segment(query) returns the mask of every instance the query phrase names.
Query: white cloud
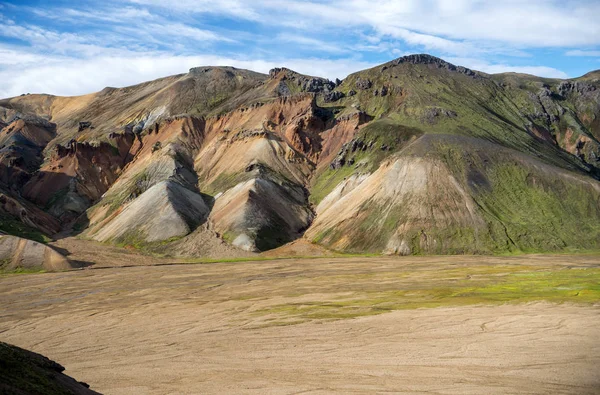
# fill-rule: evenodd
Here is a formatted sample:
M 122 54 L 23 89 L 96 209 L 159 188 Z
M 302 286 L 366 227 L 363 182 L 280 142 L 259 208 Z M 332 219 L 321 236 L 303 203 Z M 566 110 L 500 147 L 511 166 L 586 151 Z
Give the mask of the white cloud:
M 421 46 L 428 50 L 433 50 L 440 51 L 443 53 L 448 53 L 464 55 L 480 52 L 478 48 L 471 44 L 449 40 L 435 36 L 417 33 L 401 28 L 393 27 L 387 26 L 389 27 L 381 27 L 381 32 L 402 40 L 412 46 Z
M 286 43 L 295 43 L 307 48 L 320 51 L 324 51 L 333 54 L 346 53 L 350 50 L 341 45 L 320 40 L 308 37 L 304 35 L 300 35 L 287 33 L 281 33 L 276 36 L 275 40 L 280 41 Z
M 486 62 L 479 59 L 467 58 L 453 58 L 447 58 L 446 60 L 452 63 L 490 74 L 513 72 L 516 73 L 524 73 L 542 77 L 553 78 L 558 78 L 565 79 L 569 77 L 565 72 L 551 67 L 541 66 L 515 66 L 504 64 L 495 64 Z
M 200 29 L 179 23 L 174 23 L 170 24 L 150 24 L 146 26 L 147 31 L 152 31 L 157 32 L 160 36 L 175 37 L 184 37 L 199 41 L 218 41 L 235 42 L 233 40 L 221 35 L 219 35 L 212 31 Z
M 589 57 L 600 57 L 600 50 L 570 50 L 565 53 L 566 56 Z
M 162 7 L 171 10 L 175 10 L 182 11 L 186 13 L 202 13 L 234 16 L 239 18 L 251 20 L 258 20 L 262 17 L 258 11 L 261 7 L 262 1 L 258 0 L 255 2 L 240 0 L 178 0 L 174 1 L 154 0 L 130 0 L 131 3 L 143 5 Z M 264 5 L 270 2 L 266 1 Z
M 30 7 L 28 10 L 34 14 L 46 18 L 80 23 L 91 22 L 105 22 L 120 23 L 143 19 L 155 19 L 155 16 L 146 9 L 133 7 L 113 7 L 106 9 L 81 10 L 70 8 L 44 9 Z
M 23 63 L 9 65 L 0 70 L 0 97 L 11 97 L 26 93 L 49 93 L 59 95 L 78 95 L 97 91 L 107 86 L 125 86 L 171 75 L 187 72 L 189 68 L 207 65 L 227 65 L 267 73 L 271 68 L 284 66 L 309 75 L 323 76 L 331 79 L 342 78 L 351 73 L 375 65 L 351 59 L 329 60 L 316 58 L 312 59 L 280 59 L 260 60 L 240 59 L 210 55 L 194 56 L 181 56 L 157 53 L 148 53 L 143 55 L 116 56 L 87 59 L 74 59 L 67 61 L 56 59 L 30 65 L 23 67 Z
M 523 1 L 517 0 L 492 1 L 484 0 L 465 1 L 435 0 L 329 0 L 319 1 L 289 0 L 285 2 L 270 0 L 239 1 L 227 0 L 214 2 L 206 0 L 130 0 L 134 3 L 183 10 L 187 12 L 224 14 L 265 23 L 301 27 L 313 30 L 323 27 L 347 27 L 366 26 L 383 33 L 400 29 L 410 30 L 414 33 L 430 35 L 452 40 L 482 41 L 487 40 L 519 46 L 538 47 L 587 45 L 600 45 L 600 25 L 597 18 L 600 13 L 600 2 L 579 0 L 562 1 L 554 0 Z
M 537 65 L 515 66 L 508 60 L 492 62 L 488 59 L 502 59 L 498 55 L 527 56 L 526 50 L 533 48 L 586 48 L 590 50 L 568 50 L 566 56 L 600 56 L 600 24 L 596 21 L 600 12 L 600 2 L 579 0 L 496 1 L 486 0 L 280 0 L 113 0 L 101 6 L 85 3 L 66 8 L 48 6 L 26 10 L 51 22 L 43 27 L 13 21 L 0 14 L 0 35 L 28 42 L 20 47 L 0 44 L 0 96 L 9 96 L 27 92 L 43 92 L 67 95 L 96 91 L 107 85 L 122 86 L 186 71 L 191 67 L 209 64 L 228 65 L 265 72 L 271 67 L 286 66 L 303 73 L 341 79 L 353 71 L 373 66 L 372 62 L 361 61 L 360 56 L 375 52 L 398 56 L 417 51 L 433 52 L 449 58 L 452 62 L 489 73 L 504 72 L 521 72 L 550 77 L 566 78 L 567 74 L 555 68 Z M 222 16 L 246 21 L 239 26 L 263 24 L 255 30 L 233 32 L 202 23 Z M 74 33 L 59 30 L 67 23 L 75 27 Z M 347 58 L 329 60 L 330 55 Z M 230 29 L 238 29 L 235 23 L 229 23 Z

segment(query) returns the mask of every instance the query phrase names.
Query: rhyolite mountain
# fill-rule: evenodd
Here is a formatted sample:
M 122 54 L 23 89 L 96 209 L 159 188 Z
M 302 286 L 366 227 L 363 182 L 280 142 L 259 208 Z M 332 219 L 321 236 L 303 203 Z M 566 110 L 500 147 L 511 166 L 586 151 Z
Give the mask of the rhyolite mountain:
M 89 239 L 178 254 L 200 255 L 215 244 L 224 243 L 233 250 L 266 251 L 300 238 L 336 251 L 401 254 L 496 253 L 600 248 L 600 71 L 565 81 L 511 73 L 491 75 L 461 67 L 428 55 L 411 55 L 350 75 L 343 82 L 302 75 L 286 68 L 272 69 L 268 75 L 229 67 L 199 67 L 182 74 L 123 88 L 106 88 L 96 93 L 75 97 L 29 94 L 0 101 L 0 231 L 28 237 L 73 233 Z

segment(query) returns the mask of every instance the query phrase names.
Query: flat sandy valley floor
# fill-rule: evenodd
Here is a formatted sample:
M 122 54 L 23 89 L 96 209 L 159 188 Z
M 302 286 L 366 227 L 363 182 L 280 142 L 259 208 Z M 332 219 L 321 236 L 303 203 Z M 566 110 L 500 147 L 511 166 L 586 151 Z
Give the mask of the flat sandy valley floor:
M 511 257 L 331 258 L 91 269 L 60 273 L 8 275 L 0 277 L 0 340 L 41 353 L 67 367 L 66 374 L 90 384 L 93 390 L 108 394 L 257 393 L 371 393 L 378 392 L 448 394 L 600 394 L 600 258 L 596 256 L 535 256 Z

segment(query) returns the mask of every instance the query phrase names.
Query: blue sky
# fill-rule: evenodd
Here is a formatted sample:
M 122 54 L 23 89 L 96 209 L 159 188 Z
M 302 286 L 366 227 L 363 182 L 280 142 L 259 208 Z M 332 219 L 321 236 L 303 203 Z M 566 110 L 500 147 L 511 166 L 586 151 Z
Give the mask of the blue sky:
M 515 71 L 560 78 L 575 77 L 600 68 L 600 0 L 531 0 L 395 0 L 251 0 L 99 0 L 0 0 L 0 98 L 25 93 L 49 93 L 63 95 L 76 95 L 97 91 L 106 86 L 125 86 L 164 76 L 186 72 L 190 67 L 206 65 L 230 65 L 266 73 L 272 67 L 285 66 L 303 73 L 331 78 L 343 78 L 350 73 L 411 53 L 430 53 L 454 63 L 490 73 Z

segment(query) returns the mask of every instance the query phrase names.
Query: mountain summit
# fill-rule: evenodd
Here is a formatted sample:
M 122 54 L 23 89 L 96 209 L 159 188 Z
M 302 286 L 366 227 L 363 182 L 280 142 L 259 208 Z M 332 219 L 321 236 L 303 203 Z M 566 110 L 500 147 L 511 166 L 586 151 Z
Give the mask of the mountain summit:
M 599 70 L 576 79 L 560 80 L 511 73 L 491 75 L 454 65 L 436 57 L 421 54 L 402 57 L 337 81 L 300 74 L 285 68 L 272 69 L 268 75 L 229 67 L 196 67 L 189 72 L 124 88 L 109 88 L 84 96 L 25 95 L 0 101 L 0 231 L 33 238 L 73 232 L 90 239 L 179 255 L 209 255 L 216 251 L 266 251 L 300 238 L 336 251 L 399 254 L 498 253 L 600 248 L 600 83 Z

